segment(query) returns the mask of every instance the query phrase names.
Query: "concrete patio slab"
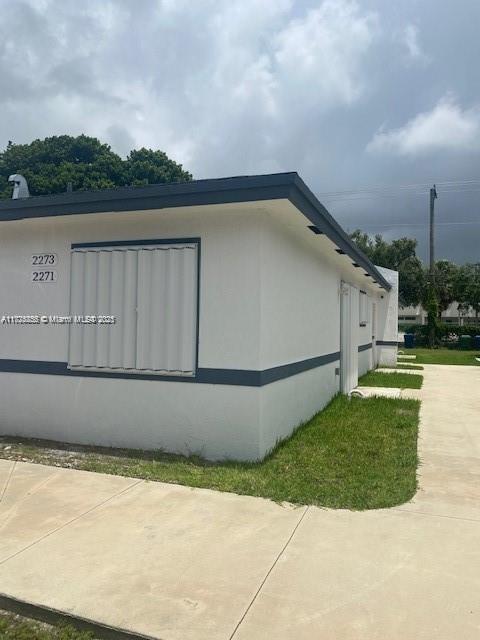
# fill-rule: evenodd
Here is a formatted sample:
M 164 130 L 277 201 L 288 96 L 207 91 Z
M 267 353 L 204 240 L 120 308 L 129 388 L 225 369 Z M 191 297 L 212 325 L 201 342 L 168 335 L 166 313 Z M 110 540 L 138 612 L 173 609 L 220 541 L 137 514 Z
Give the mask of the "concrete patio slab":
M 16 463 L 0 504 L 0 562 L 4 560 L 79 516 L 137 483 L 139 481 L 128 478 L 83 472 L 73 474 L 67 469 L 22 463 Z
M 419 439 L 419 454 L 421 462 L 419 469 L 419 490 L 413 501 L 401 508 L 407 510 L 438 514 L 457 518 L 480 519 L 480 370 L 474 366 L 426 365 L 424 381 L 422 389 L 421 428 Z
M 11 474 L 15 465 L 16 464 L 12 461 L 0 459 L 0 504 L 3 499 L 8 484 L 10 480 Z
M 56 535 L 52 535 L 0 566 L 0 589 L 11 596 L 44 605 L 126 629 L 170 640 L 206 639 L 211 640 L 228 638 L 250 602 L 263 579 L 305 511 L 304 507 L 281 506 L 264 500 L 158 483 L 142 483 L 75 521 Z
M 452 640 L 457 637 L 467 640 L 475 640 L 479 637 L 480 549 L 479 545 L 480 523 L 404 513 L 394 510 L 359 513 L 345 512 L 327 513 L 311 507 L 308 514 L 247 615 L 235 640 L 270 638 L 278 640 L 406 640 Z

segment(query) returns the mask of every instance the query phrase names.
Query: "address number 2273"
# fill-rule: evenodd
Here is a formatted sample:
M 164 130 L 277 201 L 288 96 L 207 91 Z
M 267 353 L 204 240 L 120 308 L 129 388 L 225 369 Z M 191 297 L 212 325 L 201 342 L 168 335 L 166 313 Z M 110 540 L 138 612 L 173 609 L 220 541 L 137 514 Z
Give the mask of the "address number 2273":
M 37 254 L 33 254 L 31 257 L 31 262 L 32 266 L 53 266 L 57 264 L 57 258 L 56 254 L 52 253 L 41 253 Z

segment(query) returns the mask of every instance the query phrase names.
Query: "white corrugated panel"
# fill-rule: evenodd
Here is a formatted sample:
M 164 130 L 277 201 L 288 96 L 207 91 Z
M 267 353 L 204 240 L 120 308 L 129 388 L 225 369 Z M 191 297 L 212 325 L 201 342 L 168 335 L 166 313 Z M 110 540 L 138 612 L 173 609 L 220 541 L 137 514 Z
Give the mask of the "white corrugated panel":
M 138 262 L 137 250 L 126 250 L 124 253 L 124 284 L 122 304 L 123 310 L 118 319 L 122 327 L 122 364 L 124 369 L 136 369 L 137 316 L 136 310 L 137 300 Z
M 174 245 L 156 248 L 139 250 L 138 263 L 139 267 L 137 308 L 138 316 L 137 349 L 137 368 L 143 370 L 190 373 L 195 369 L 197 273 L 196 249 L 195 245 Z
M 97 312 L 97 288 L 98 266 L 98 252 L 87 252 L 85 256 L 84 271 L 84 307 L 82 313 L 84 315 L 95 315 Z M 97 329 L 95 325 L 91 324 L 83 324 L 83 347 L 82 358 L 84 366 L 96 366 L 96 345 Z
M 72 325 L 70 332 L 69 363 L 71 367 L 84 367 L 169 372 L 189 374 L 195 370 L 197 320 L 197 253 L 196 244 L 188 245 L 166 245 L 155 247 L 122 249 L 116 248 L 73 250 L 72 255 L 71 292 L 71 315 L 111 315 L 116 317 L 115 325 L 94 324 Z
M 96 302 L 97 314 L 102 315 L 110 315 L 110 309 L 111 273 L 112 253 L 107 251 L 99 251 L 97 259 L 97 281 Z M 96 367 L 108 367 L 110 362 L 109 355 L 109 335 L 108 326 L 104 324 L 95 325 L 96 335 Z
M 84 302 L 84 285 L 85 279 L 84 275 L 85 269 L 85 252 L 72 252 L 71 269 L 71 281 L 70 285 L 71 289 L 70 298 L 70 312 L 72 316 L 83 314 Z M 83 327 L 73 323 L 70 327 L 69 356 L 69 364 L 72 366 L 81 366 L 83 362 Z

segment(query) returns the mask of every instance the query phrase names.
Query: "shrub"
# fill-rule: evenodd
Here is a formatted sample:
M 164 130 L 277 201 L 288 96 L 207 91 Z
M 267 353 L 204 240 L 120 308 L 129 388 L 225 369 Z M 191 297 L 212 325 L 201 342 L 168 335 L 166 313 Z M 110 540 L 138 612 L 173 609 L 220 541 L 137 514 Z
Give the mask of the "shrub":
M 459 338 L 462 335 L 469 335 L 473 337 L 480 334 L 480 325 L 452 325 L 438 322 L 436 330 L 437 337 L 442 345 L 454 348 L 458 346 Z M 415 337 L 416 346 L 427 346 L 429 329 L 428 325 L 420 325 L 416 324 L 407 326 L 404 329 L 405 333 L 413 333 Z

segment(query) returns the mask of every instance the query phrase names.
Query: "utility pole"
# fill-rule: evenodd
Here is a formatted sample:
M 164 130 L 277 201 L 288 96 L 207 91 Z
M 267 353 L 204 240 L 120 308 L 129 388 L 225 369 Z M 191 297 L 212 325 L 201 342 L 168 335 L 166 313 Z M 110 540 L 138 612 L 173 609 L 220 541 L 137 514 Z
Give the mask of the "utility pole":
M 430 277 L 432 286 L 434 285 L 435 277 L 434 242 L 434 203 L 437 198 L 436 186 L 434 185 L 430 190 Z
M 430 191 L 430 230 L 429 281 L 429 294 L 428 298 L 429 302 L 428 314 L 429 334 L 429 344 L 432 349 L 435 345 L 435 340 L 437 317 L 437 307 L 435 285 L 435 265 L 434 242 L 434 204 L 437 197 L 436 186 L 434 184 Z

